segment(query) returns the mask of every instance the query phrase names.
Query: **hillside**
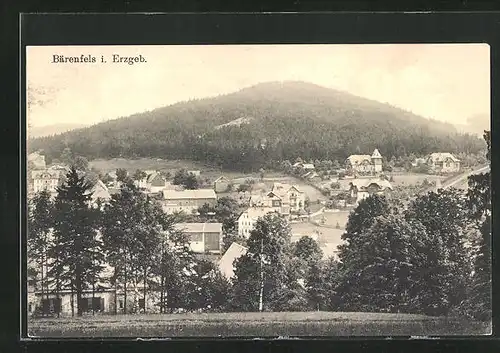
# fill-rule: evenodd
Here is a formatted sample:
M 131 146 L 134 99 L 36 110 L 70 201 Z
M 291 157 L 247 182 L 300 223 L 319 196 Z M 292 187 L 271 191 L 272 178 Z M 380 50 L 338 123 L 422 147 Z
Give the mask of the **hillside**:
M 412 153 L 420 154 L 438 150 L 476 152 L 483 148 L 483 142 L 479 138 L 458 134 L 452 125 L 427 119 L 391 106 L 338 91 L 303 82 L 270 82 L 256 85 L 227 95 L 183 102 L 151 111 L 105 122 L 83 129 L 68 132 L 57 136 L 35 139 L 30 144 L 30 150 L 43 149 L 48 157 L 57 158 L 66 146 L 76 153 L 92 158 L 106 158 L 121 157 L 125 158 L 146 157 L 185 159 L 200 161 L 238 169 L 255 169 L 273 160 L 294 159 L 299 156 L 305 159 L 337 159 L 342 160 L 352 153 L 371 153 L 376 146 L 385 157 L 396 156 Z

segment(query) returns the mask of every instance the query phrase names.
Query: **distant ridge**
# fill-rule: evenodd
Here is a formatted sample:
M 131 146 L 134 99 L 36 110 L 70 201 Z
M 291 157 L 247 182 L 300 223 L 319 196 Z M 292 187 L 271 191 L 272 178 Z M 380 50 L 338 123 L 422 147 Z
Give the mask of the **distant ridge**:
M 86 124 L 74 124 L 64 123 L 62 124 L 57 124 L 35 127 L 28 128 L 27 134 L 28 138 L 35 138 L 48 136 L 60 134 L 66 132 L 77 129 L 83 128 L 89 126 Z
M 34 139 L 29 146 L 33 149 L 42 149 L 56 159 L 66 146 L 88 158 L 143 157 L 189 159 L 237 169 L 252 169 L 283 160 L 293 160 L 298 157 L 308 160 L 315 159 L 336 159 L 342 161 L 350 154 L 369 153 L 376 147 L 384 157 L 399 156 L 411 153 L 424 154 L 438 150 L 454 152 L 466 151 L 473 152 L 483 148 L 483 141 L 476 137 L 459 134 L 453 125 L 434 120 L 427 119 L 402 109 L 340 91 L 300 81 L 261 83 L 232 93 L 210 98 L 190 100 L 150 111 L 101 123 L 79 130 L 67 132 L 57 136 Z

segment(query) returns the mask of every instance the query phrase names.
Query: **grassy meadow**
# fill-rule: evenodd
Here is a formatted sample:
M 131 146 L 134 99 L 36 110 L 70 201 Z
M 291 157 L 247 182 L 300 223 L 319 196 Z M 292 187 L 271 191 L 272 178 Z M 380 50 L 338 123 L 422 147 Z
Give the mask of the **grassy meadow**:
M 230 178 L 237 178 L 244 177 L 248 174 L 230 171 L 223 171 L 219 168 L 213 166 L 209 166 L 196 162 L 184 160 L 171 160 L 148 158 L 129 159 L 121 158 L 114 158 L 112 159 L 96 159 L 89 162 L 89 166 L 103 172 L 110 172 L 120 168 L 126 169 L 128 171 L 133 173 L 136 169 L 145 170 L 150 170 L 169 171 L 173 174 L 175 171 L 183 168 L 189 170 L 200 170 L 202 178 L 208 178 L 215 179 L 222 175 L 224 175 Z M 258 177 L 256 173 L 254 177 Z
M 31 319 L 28 323 L 28 332 L 30 337 L 166 337 L 206 337 L 249 336 L 269 337 L 288 336 L 430 336 L 485 335 L 491 332 L 491 324 L 406 314 L 356 313 L 322 312 L 274 312 L 272 313 L 211 313 L 119 315 L 101 315 L 93 317 L 49 319 Z

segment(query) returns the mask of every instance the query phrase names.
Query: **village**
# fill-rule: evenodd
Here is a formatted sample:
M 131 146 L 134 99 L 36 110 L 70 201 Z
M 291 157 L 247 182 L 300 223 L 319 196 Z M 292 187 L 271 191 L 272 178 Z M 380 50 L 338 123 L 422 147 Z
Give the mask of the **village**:
M 376 148 L 371 154 L 350 156 L 335 170 L 330 170 L 326 173 L 312 163 L 297 162 L 284 168 L 288 174 L 281 177 L 267 177 L 262 173 L 260 177 L 230 178 L 222 174 L 215 178 L 203 178 L 202 170 L 115 170 L 100 174 L 92 189 L 92 202 L 109 202 L 113 194 L 119 193 L 124 174 L 130 176 L 138 188 L 158 201 L 166 214 L 184 215 L 180 219 L 187 219 L 176 224 L 176 228 L 189 236 L 191 252 L 211 259 L 228 280 L 234 275 L 233 262 L 247 251 L 246 247 L 238 242 L 223 245 L 223 224 L 216 220 L 199 220 L 201 207 L 215 207 L 221 198 L 230 198 L 238 205 L 237 234 L 242 239 L 248 239 L 258 219 L 273 212 L 286 220 L 290 226 L 294 243 L 306 235 L 317 241 L 325 258 L 334 257 L 342 240 L 349 213 L 360 201 L 372 194 L 391 195 L 399 186 L 404 188 L 413 182 L 400 171 L 388 172 L 383 163 L 383 157 Z M 443 182 L 460 174 L 464 170 L 460 160 L 450 153 L 434 153 L 428 156 L 416 158 L 411 167 L 418 168 L 424 166 L 427 173 L 416 179 L 417 184 L 423 185 L 422 180 L 432 189 L 440 188 Z M 29 158 L 28 196 L 47 189 L 54 197 L 70 166 L 62 164 L 47 165 L 42 153 L 31 153 Z M 114 302 L 113 291 L 102 292 L 93 307 L 105 312 L 111 311 Z M 46 308 L 54 307 L 53 299 L 42 299 L 33 288 L 30 296 L 29 313 L 33 312 L 40 300 L 48 302 L 41 305 Z M 197 182 L 195 187 L 189 187 L 175 182 L 172 177 L 181 172 Z M 62 312 L 69 313 L 69 296 L 62 296 Z M 139 302 L 139 307 L 145 308 L 154 304 Z M 119 307 L 124 307 L 121 299 Z M 403 180 L 398 184 L 397 179 Z

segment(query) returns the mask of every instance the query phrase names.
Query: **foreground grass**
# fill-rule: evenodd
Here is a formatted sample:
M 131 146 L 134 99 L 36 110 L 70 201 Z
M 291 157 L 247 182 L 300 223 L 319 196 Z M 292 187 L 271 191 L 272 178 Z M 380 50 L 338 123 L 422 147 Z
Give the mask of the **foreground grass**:
M 93 317 L 49 319 L 31 319 L 28 323 L 28 332 L 31 337 L 199 337 L 254 336 L 265 337 L 292 336 L 398 336 L 481 335 L 490 334 L 491 324 L 443 318 L 435 318 L 419 315 L 397 314 L 319 312 L 284 312 L 282 313 L 224 313 L 136 315 L 101 315 Z

